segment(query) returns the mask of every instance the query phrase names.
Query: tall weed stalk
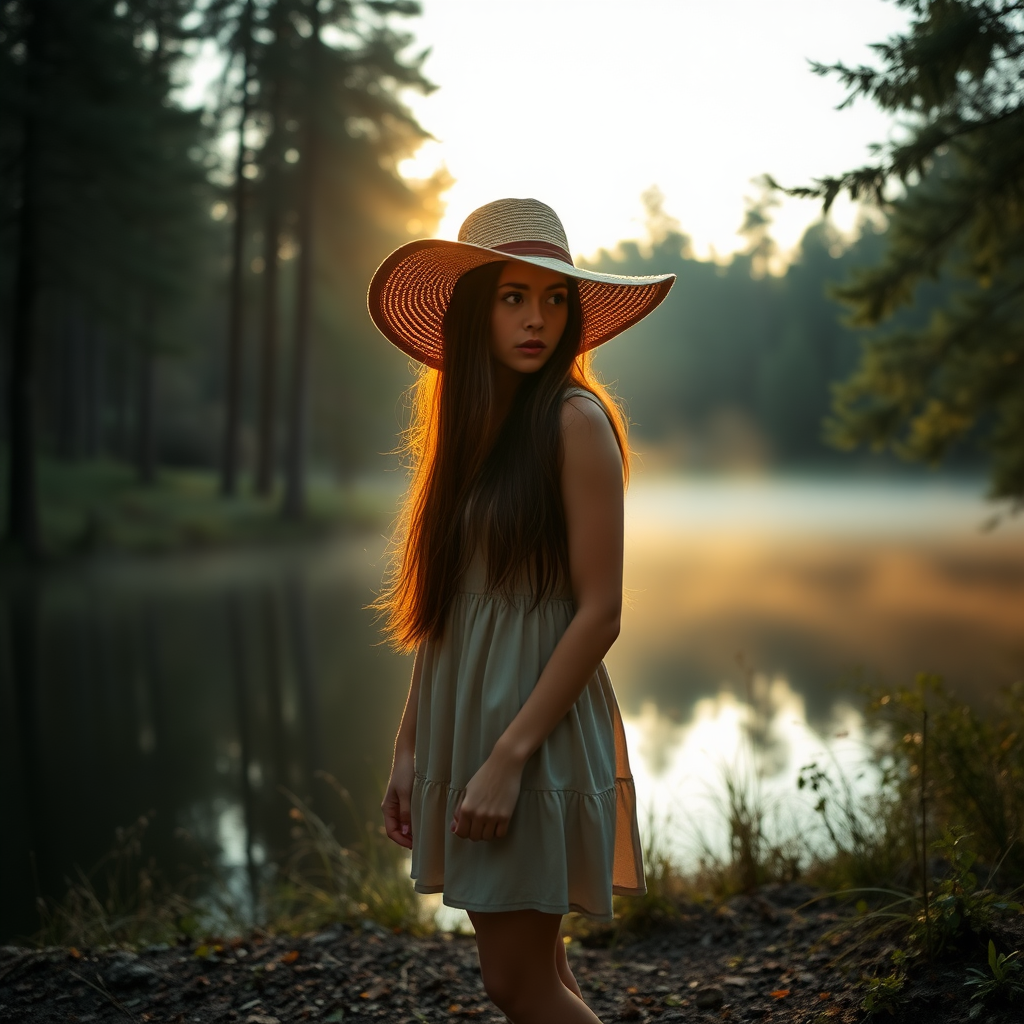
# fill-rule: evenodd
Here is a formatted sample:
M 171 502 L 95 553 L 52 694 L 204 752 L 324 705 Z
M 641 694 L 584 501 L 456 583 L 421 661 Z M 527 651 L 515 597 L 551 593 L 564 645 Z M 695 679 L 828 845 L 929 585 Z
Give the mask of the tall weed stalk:
M 33 939 L 40 945 L 137 948 L 192 936 L 203 927 L 205 914 L 199 903 L 188 894 L 192 886 L 188 881 L 176 890 L 170 887 L 157 869 L 153 860 L 143 857 L 143 841 L 149 821 L 144 815 L 130 826 L 116 829 L 114 846 L 90 872 L 77 869 L 75 877 L 67 880 L 67 894 L 59 901 L 37 898 L 41 924 Z
M 327 772 L 317 772 L 317 776 L 327 783 L 349 815 L 358 835 L 353 846 L 342 846 L 330 826 L 296 795 L 283 791 L 292 805 L 289 813 L 294 823 L 290 851 L 266 897 L 267 920 L 271 928 L 300 933 L 340 922 L 357 923 L 368 920 L 391 929 L 422 933 L 430 929 L 407 872 L 403 850 L 388 840 L 380 827 L 362 818 L 349 792 Z

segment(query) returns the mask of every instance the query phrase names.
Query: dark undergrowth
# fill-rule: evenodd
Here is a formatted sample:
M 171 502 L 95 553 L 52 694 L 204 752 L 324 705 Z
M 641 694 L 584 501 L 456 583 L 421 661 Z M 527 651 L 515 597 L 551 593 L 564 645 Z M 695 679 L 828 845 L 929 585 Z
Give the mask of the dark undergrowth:
M 726 857 L 705 851 L 696 870 L 682 871 L 668 852 L 666 836 L 651 822 L 646 837 L 647 895 L 615 898 L 615 921 L 601 925 L 578 917 L 567 919 L 566 932 L 585 946 L 617 946 L 681 924 L 696 905 L 719 904 L 767 886 L 792 886 L 837 907 L 836 927 L 830 935 L 831 954 L 861 974 L 864 1009 L 874 1014 L 896 1011 L 914 990 L 915 977 L 926 971 L 953 972 L 978 1012 L 1024 1004 L 1020 895 L 1024 886 L 1024 683 L 1007 691 L 995 713 L 984 716 L 954 700 L 936 676 L 921 676 L 907 689 L 874 695 L 867 711 L 878 740 L 869 756 L 877 787 L 866 794 L 831 764 L 808 764 L 800 774 L 799 787 L 812 797 L 818 829 L 780 836 L 751 779 L 727 778 L 721 809 L 730 839 Z M 392 932 L 427 934 L 435 926 L 409 883 L 405 853 L 387 840 L 378 824 L 366 823 L 343 788 L 326 778 L 358 829 L 358 840 L 344 847 L 315 809 L 289 793 L 292 845 L 260 883 L 259 928 L 268 933 L 304 934 L 335 924 L 382 926 Z M 159 943 L 210 941 L 253 927 L 235 913 L 228 888 L 199 878 L 171 887 L 142 856 L 144 821 L 120 833 L 116 847 L 95 871 L 72 878 L 62 901 L 40 901 L 41 927 L 34 940 L 41 945 L 138 948 Z

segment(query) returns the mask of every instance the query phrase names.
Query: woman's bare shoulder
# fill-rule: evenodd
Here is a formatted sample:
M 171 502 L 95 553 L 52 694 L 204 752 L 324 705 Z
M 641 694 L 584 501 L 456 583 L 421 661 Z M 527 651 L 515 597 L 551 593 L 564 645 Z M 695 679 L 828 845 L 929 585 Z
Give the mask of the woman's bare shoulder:
M 609 418 L 599 400 L 588 393 L 576 392 L 568 395 L 562 406 L 561 415 L 561 425 L 566 462 L 571 463 L 581 459 L 585 461 L 596 459 L 603 461 L 611 459 L 617 467 L 621 467 L 621 456 Z

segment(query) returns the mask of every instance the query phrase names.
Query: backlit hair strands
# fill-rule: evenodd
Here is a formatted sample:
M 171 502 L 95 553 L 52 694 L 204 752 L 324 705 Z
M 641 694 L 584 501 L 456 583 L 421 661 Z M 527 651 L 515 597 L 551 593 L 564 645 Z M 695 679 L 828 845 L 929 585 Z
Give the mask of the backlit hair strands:
M 562 448 L 561 411 L 567 387 L 576 386 L 592 393 L 606 410 L 623 457 L 624 478 L 628 471 L 625 419 L 591 369 L 591 355 L 581 349 L 583 315 L 575 280 L 569 278 L 567 325 L 546 366 L 524 378 L 511 409 L 492 444 L 486 433 L 493 396 L 489 344 L 491 311 L 503 263 L 488 263 L 465 274 L 456 285 L 444 319 L 445 372 L 424 368 L 412 390 L 411 420 L 402 446 L 411 469 L 411 484 L 399 515 L 390 567 L 384 590 L 373 606 L 386 616 L 385 632 L 395 646 L 407 651 L 426 639 L 441 637 L 462 576 L 478 542 L 485 547 L 489 589 L 510 595 L 517 581 L 527 573 L 536 603 L 568 577 L 568 556 L 560 488 Z
M 485 549 L 489 589 L 510 595 L 524 578 L 537 603 L 570 575 L 560 484 L 562 452 L 561 409 L 569 386 L 588 390 L 606 410 L 623 458 L 624 480 L 628 472 L 625 420 L 591 368 L 590 351 L 642 319 L 665 298 L 675 279 L 674 274 L 643 277 L 604 274 L 575 267 L 562 224 L 554 210 L 534 199 L 500 199 L 472 211 L 461 227 L 458 242 L 424 238 L 399 247 L 385 259 L 372 278 L 366 303 L 375 325 L 388 340 L 425 366 L 412 390 L 411 420 L 402 446 L 413 477 L 396 526 L 392 562 L 384 590 L 373 606 L 385 615 L 387 636 L 401 649 L 411 649 L 424 639 L 440 637 L 463 575 L 478 544 Z M 512 258 L 565 275 L 569 307 L 565 332 L 544 367 L 523 378 L 509 413 L 494 439 L 488 434 L 493 397 L 490 339 L 492 308 L 503 265 Z

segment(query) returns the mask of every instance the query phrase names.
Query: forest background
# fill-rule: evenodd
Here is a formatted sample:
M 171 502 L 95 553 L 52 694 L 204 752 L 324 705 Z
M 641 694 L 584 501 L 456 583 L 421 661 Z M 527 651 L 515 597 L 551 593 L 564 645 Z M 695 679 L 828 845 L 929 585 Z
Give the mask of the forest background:
M 418 5 L 407 0 L 10 0 L 0 4 L 0 435 L 7 547 L 0 569 L 0 667 L 4 821 L 12 822 L 0 874 L 23 881 L 0 889 L 0 936 L 28 933 L 71 870 L 107 850 L 110 829 L 157 811 L 155 837 L 167 858 L 186 825 L 222 868 L 250 922 L 303 848 L 279 787 L 304 799 L 331 774 L 375 804 L 381 787 L 368 775 L 389 749 L 409 670 L 379 647 L 364 607 L 380 576 L 371 531 L 275 553 L 247 549 L 233 558 L 99 559 L 52 572 L 13 571 L 7 558 L 112 548 L 171 548 L 309 532 L 359 517 L 379 535 L 402 482 L 394 449 L 413 367 L 375 333 L 365 310 L 365 283 L 392 247 L 439 229 L 451 180 L 443 170 L 421 181 L 400 172 L 429 136 L 411 112 L 410 96 L 433 89 L 414 38 Z M 702 259 L 656 186 L 639 196 L 644 236 L 595 253 L 587 265 L 619 273 L 676 272 L 679 281 L 662 308 L 596 358 L 629 408 L 645 470 L 893 472 L 903 464 L 871 447 L 990 475 L 990 496 L 1020 507 L 1024 497 L 1024 102 L 1024 3 L 1000 0 L 893 0 L 910 18 L 905 32 L 873 47 L 877 67 L 813 66 L 890 115 L 900 128 L 858 169 L 787 188 L 828 206 L 840 193 L 868 202 L 852 236 L 821 219 L 785 254 L 772 238 L 779 187 L 767 177 L 753 184 L 736 255 Z M 982 706 L 1001 681 L 1019 680 L 1019 532 L 950 534 L 930 490 L 913 505 L 894 487 L 881 512 L 911 511 L 882 538 L 821 533 L 789 540 L 769 530 L 736 560 L 748 567 L 693 616 L 674 598 L 712 590 L 684 571 L 710 534 L 677 523 L 677 559 L 654 530 L 663 589 L 646 595 L 652 624 L 633 665 L 632 711 L 657 707 L 651 734 L 677 738 L 688 708 L 726 683 L 752 710 L 742 734 L 777 762 L 758 688 L 829 706 L 809 722 L 837 723 L 829 674 L 851 654 L 891 666 L 905 636 L 917 665 L 963 654 L 959 691 Z M 801 843 L 794 858 L 769 836 L 751 792 L 724 779 L 722 893 L 794 877 L 801 862 L 816 885 L 892 885 L 924 909 L 902 915 L 911 955 L 968 952 L 972 971 L 1020 963 L 1020 938 L 997 935 L 1003 961 L 971 908 L 991 909 L 990 879 L 1016 894 L 1024 877 L 1024 771 L 1019 682 L 987 718 L 922 675 L 912 690 L 887 688 L 868 712 L 890 723 L 889 745 L 870 746 L 881 789 L 858 803 L 815 770 L 795 783 L 814 792 L 828 844 Z M 197 110 L 181 102 L 199 53 L 216 53 L 225 73 Z M 717 668 L 739 634 L 780 677 Z M 637 914 L 672 908 L 668 858 L 648 858 L 651 898 Z M 870 972 L 865 1000 L 897 996 L 907 977 L 897 959 Z M 412 913 L 407 881 L 385 856 L 384 889 L 400 914 Z M 362 919 L 369 883 L 358 880 L 329 911 Z M 82 943 L 73 912 L 91 883 L 67 890 L 68 927 L 48 939 Z M 156 922 L 177 935 L 176 894 Z M 1024 980 L 1005 969 L 1003 988 L 1024 999 Z M 853 519 L 864 510 L 828 480 Z M 708 560 L 704 581 L 729 575 Z M 727 530 L 721 552 L 743 548 Z M 928 917 L 938 892 L 946 917 Z M 301 889 L 322 910 L 320 888 Z
M 378 262 L 395 246 L 436 228 L 450 179 L 406 180 L 397 168 L 429 136 L 402 100 L 409 90 L 431 91 L 410 33 L 415 3 L 287 0 L 14 0 L 0 10 L 0 299 L 4 353 L 0 444 L 7 453 L 7 534 L 18 546 L 40 548 L 48 520 L 63 526 L 63 539 L 89 546 L 103 534 L 103 506 L 128 486 L 158 487 L 162 469 L 202 471 L 209 493 L 254 495 L 295 520 L 305 516 L 308 478 L 346 482 L 380 469 L 403 421 L 402 393 L 411 380 L 408 359 L 379 339 L 365 311 L 365 285 Z M 589 266 L 618 273 L 675 272 L 680 280 L 662 308 L 597 360 L 635 420 L 635 445 L 651 464 L 683 469 L 856 467 L 822 438 L 833 386 L 858 365 L 861 332 L 846 325 L 828 287 L 879 261 L 887 242 L 883 217 L 863 218 L 857 238 L 842 235 L 822 219 L 783 262 L 771 237 L 773 195 L 766 180 L 747 205 L 744 251 L 720 261 L 696 259 L 683 227 L 666 214 L 657 186 L 642 195 L 647 237 L 592 256 Z M 221 50 L 225 71 L 206 108 L 183 110 L 179 99 L 194 55 L 211 40 Z M 950 297 L 948 280 L 923 286 L 896 326 L 921 326 Z M 977 455 L 962 445 L 961 465 L 977 464 Z

